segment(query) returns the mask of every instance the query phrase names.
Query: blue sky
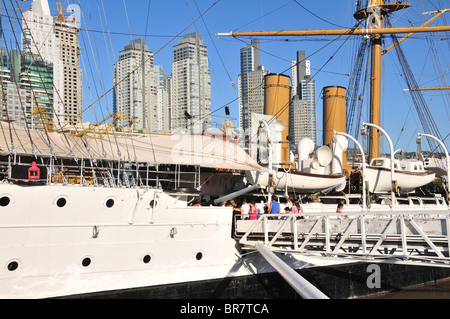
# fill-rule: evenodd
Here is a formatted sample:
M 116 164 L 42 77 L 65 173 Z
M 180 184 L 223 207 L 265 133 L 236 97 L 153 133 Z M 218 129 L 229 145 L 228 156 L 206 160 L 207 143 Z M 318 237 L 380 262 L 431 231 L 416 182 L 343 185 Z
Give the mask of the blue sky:
M 214 4 L 217 0 L 59 0 L 64 4 L 76 4 L 82 6 L 82 15 L 80 44 L 82 48 L 84 66 L 83 71 L 84 82 L 85 108 L 111 88 L 113 64 L 118 58 L 119 52 L 133 39 L 144 37 L 152 52 L 156 52 L 155 65 L 161 65 L 167 74 L 171 74 L 172 48 L 183 34 L 198 31 L 207 47 L 212 75 L 212 110 L 223 108 L 213 114 L 224 115 L 223 105 L 229 105 L 233 117 L 238 118 L 237 86 L 239 70 L 239 49 L 252 40 L 248 39 L 217 38 L 216 33 L 232 31 L 284 30 L 299 29 L 332 29 L 342 27 L 351 27 L 357 22 L 353 17 L 356 0 L 341 1 L 267 0 L 221 0 Z M 290 60 L 295 60 L 297 50 L 304 50 L 309 58 L 317 88 L 317 121 L 319 141 L 322 135 L 322 88 L 331 85 L 348 86 L 354 58 L 360 39 L 355 36 L 350 38 L 342 37 L 336 41 L 336 36 L 261 38 L 261 63 L 271 72 L 289 74 Z M 423 132 L 409 94 L 403 91 L 406 87 L 394 49 L 383 57 L 382 116 L 382 125 L 391 137 L 396 147 L 411 151 L 416 149 L 415 140 L 418 132 Z M 449 41 L 448 32 L 431 36 L 432 44 L 422 35 L 417 34 L 403 44 L 407 59 L 420 87 L 440 86 L 449 79 L 450 67 Z M 392 16 L 391 20 L 395 26 L 420 25 L 429 17 L 422 12 L 450 7 L 450 0 L 416 1 L 412 0 L 413 7 L 399 12 Z M 443 138 L 450 132 L 450 101 L 448 91 L 425 91 L 423 95 Z M 112 91 L 94 107 L 98 117 L 112 111 Z M 200 19 L 177 38 L 170 40 L 213 4 L 212 8 Z M 369 96 L 367 91 L 361 121 L 369 121 L 367 107 Z M 447 24 L 449 12 L 431 24 Z M 28 8 L 30 2 L 18 2 L 21 8 Z M 51 9 L 56 9 L 56 1 L 49 0 Z M 388 151 L 388 145 L 385 141 L 381 151 Z M 385 38 L 385 46 L 391 44 L 391 38 Z M 86 112 L 85 121 L 94 121 Z M 3 0 L 7 7 L 11 7 L 10 1 Z M 445 143 L 450 149 L 450 136 Z M 236 90 L 231 84 L 231 80 L 236 84 Z

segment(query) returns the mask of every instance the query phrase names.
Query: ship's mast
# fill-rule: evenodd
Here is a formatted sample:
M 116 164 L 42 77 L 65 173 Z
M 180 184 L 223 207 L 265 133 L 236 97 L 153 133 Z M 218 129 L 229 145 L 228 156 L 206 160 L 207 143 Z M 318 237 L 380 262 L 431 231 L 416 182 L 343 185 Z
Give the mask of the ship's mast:
M 380 127 L 381 82 L 382 35 L 387 34 L 407 33 L 408 34 L 426 32 L 431 32 L 450 31 L 450 25 L 438 26 L 400 27 L 384 28 L 383 23 L 384 16 L 399 10 L 412 6 L 408 4 L 403 4 L 397 1 L 390 3 L 383 3 L 383 0 L 370 0 L 368 7 L 356 11 L 354 15 L 355 19 L 360 20 L 366 20 L 366 24 L 365 28 L 349 29 L 337 29 L 303 30 L 271 31 L 242 32 L 220 33 L 217 36 L 230 36 L 234 37 L 249 36 L 304 36 L 327 35 L 364 35 L 370 37 L 371 45 L 371 66 L 370 89 L 370 122 Z M 371 126 L 370 130 L 369 151 L 369 160 L 379 156 L 379 131 Z
M 374 34 L 371 38 L 371 66 L 370 89 L 370 123 L 381 126 L 380 113 L 381 115 L 381 75 L 382 35 L 380 34 Z M 382 4 L 383 0 L 371 0 L 368 9 L 373 12 L 368 17 L 373 21 L 367 21 L 367 24 L 373 23 L 373 28 L 379 29 L 383 27 L 383 17 L 379 9 Z M 369 160 L 379 156 L 379 133 L 374 127 L 370 127 L 369 140 Z

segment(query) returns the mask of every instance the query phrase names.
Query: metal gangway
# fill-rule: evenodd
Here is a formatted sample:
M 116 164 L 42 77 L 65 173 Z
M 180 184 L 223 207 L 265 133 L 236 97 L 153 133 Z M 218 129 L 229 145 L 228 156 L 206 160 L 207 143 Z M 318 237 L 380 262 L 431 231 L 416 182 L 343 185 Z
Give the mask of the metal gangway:
M 410 210 L 384 211 L 370 211 L 350 212 L 344 215 L 339 215 L 335 212 L 323 212 L 309 213 L 305 215 L 295 214 L 260 215 L 257 220 L 236 220 L 236 235 L 243 249 L 256 249 L 257 244 L 261 244 L 273 251 L 313 256 L 341 258 L 399 260 L 403 262 L 417 262 L 435 266 L 450 266 L 449 250 L 450 244 L 450 213 L 449 209 L 441 210 Z

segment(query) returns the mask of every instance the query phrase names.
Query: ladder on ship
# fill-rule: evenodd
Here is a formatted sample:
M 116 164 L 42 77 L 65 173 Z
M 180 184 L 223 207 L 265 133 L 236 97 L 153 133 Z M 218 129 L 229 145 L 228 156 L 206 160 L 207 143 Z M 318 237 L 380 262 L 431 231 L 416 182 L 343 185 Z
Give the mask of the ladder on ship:
M 416 262 L 429 265 L 443 267 L 450 267 L 449 251 L 450 247 L 450 210 L 446 210 L 401 212 L 368 212 L 350 213 L 340 220 L 337 213 L 311 213 L 301 219 L 299 214 L 261 215 L 258 220 L 236 220 L 236 234 L 242 249 L 253 250 L 260 243 L 272 251 L 313 256 L 341 258 L 352 258 L 360 260 L 393 260 L 412 263 Z

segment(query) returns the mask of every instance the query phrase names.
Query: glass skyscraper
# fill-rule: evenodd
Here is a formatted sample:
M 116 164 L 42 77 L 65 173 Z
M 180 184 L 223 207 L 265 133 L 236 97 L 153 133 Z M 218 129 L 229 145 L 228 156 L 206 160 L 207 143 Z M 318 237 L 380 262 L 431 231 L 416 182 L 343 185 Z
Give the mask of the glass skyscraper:
M 54 125 L 53 121 L 54 117 L 53 101 L 54 97 L 53 86 L 53 65 L 40 59 L 39 55 L 28 52 L 22 52 L 18 50 L 11 50 L 8 55 L 5 48 L 0 48 L 1 55 L 2 91 L 2 119 L 12 121 L 18 126 L 28 127 L 34 129 L 41 129 L 54 130 Z M 32 112 L 36 112 L 34 116 L 32 116 Z
M 295 147 L 302 138 L 306 137 L 310 138 L 317 146 L 317 120 L 316 85 L 315 80 L 311 79 L 310 66 L 310 61 L 305 59 L 305 51 L 297 51 L 297 61 L 292 62 L 292 66 L 291 70 L 292 74 L 292 99 L 290 111 L 290 130 L 289 134 L 291 147 Z
M 260 63 L 260 47 L 259 40 L 255 39 L 251 41 L 251 45 L 247 45 L 240 50 L 240 73 L 238 78 L 239 88 L 239 123 L 240 127 L 243 132 L 248 132 L 250 127 L 251 117 L 251 113 L 264 114 L 264 76 L 269 73 Z

